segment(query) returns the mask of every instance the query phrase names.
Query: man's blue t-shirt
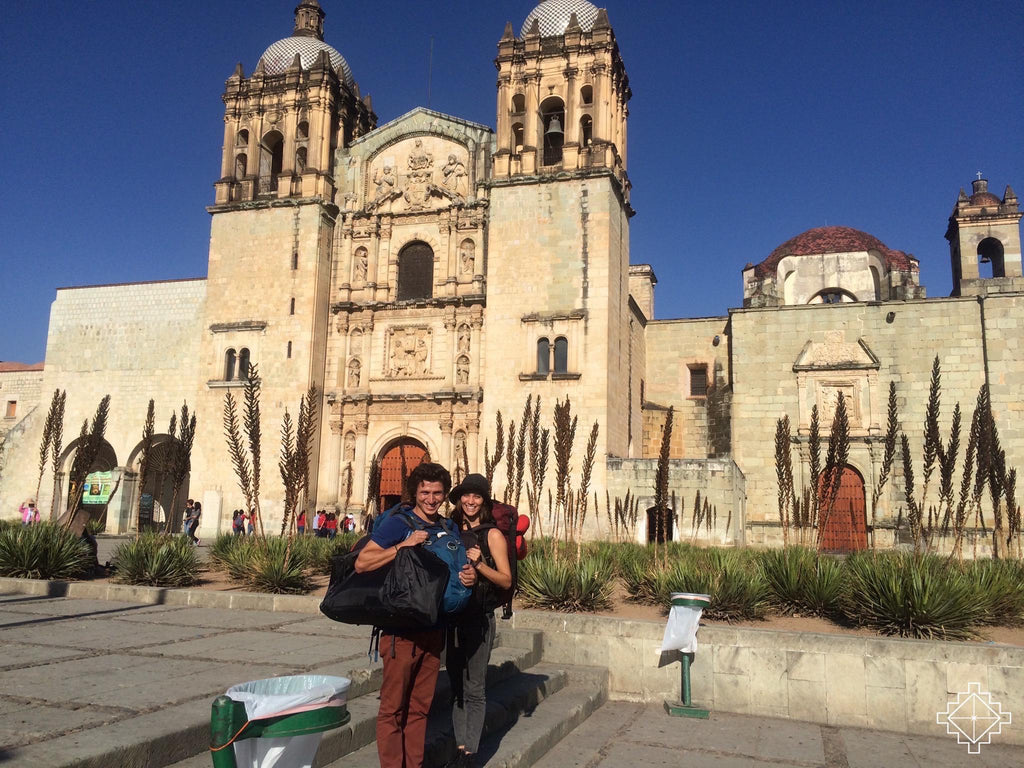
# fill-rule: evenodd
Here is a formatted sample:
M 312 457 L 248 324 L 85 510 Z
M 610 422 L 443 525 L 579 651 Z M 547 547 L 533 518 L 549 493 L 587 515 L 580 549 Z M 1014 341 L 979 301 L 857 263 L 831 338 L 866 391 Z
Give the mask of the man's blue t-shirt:
M 414 512 L 397 511 L 392 514 L 382 523 L 375 525 L 370 539 L 384 550 L 401 543 L 411 533 L 412 529 L 406 520 L 400 519 L 404 515 L 414 515 Z

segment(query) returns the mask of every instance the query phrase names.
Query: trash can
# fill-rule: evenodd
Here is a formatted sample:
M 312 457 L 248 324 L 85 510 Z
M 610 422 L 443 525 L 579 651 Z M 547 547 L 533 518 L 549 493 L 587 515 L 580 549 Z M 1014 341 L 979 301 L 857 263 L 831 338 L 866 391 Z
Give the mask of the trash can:
M 681 695 L 679 701 L 665 701 L 665 708 L 669 715 L 705 719 L 709 718 L 709 710 L 693 705 L 691 698 L 690 668 L 692 659 L 697 649 L 696 635 L 703 610 L 710 605 L 710 596 L 705 594 L 687 593 L 672 593 L 669 616 L 660 653 L 679 652 L 681 662 Z
M 320 744 L 323 732 L 348 724 L 350 717 L 345 706 L 350 682 L 347 678 L 321 675 L 298 675 L 252 681 L 234 686 L 213 701 L 211 719 L 211 754 L 214 768 L 310 768 Z

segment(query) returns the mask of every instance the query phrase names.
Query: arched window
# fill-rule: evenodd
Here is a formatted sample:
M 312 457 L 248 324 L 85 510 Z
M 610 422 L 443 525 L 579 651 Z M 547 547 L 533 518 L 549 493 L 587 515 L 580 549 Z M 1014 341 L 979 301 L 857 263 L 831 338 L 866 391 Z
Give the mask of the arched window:
M 241 380 L 248 380 L 250 372 L 250 352 L 248 348 L 242 348 L 238 354 L 238 378 Z
M 559 164 L 562 160 L 562 149 L 564 142 L 564 132 L 565 122 L 564 105 L 561 99 L 553 96 L 544 100 L 540 106 L 544 153 L 543 154 L 543 164 L 547 166 Z
M 403 301 L 417 299 L 431 298 L 433 289 L 433 251 L 427 244 L 420 242 L 414 242 L 405 246 L 400 253 L 398 259 L 398 276 L 397 301 Z
M 548 338 L 542 336 L 537 343 L 537 364 L 536 373 L 546 375 L 550 372 L 550 344 Z
M 512 105 L 511 109 L 512 113 L 517 114 L 525 112 L 525 96 L 522 94 L 515 94 L 512 99 Z
M 856 302 L 858 298 L 849 292 L 839 288 L 829 288 L 821 291 L 814 295 L 808 303 L 815 304 L 835 304 Z
M 231 348 L 225 352 L 224 381 L 230 381 L 234 379 L 235 375 L 237 358 L 235 349 Z
M 567 364 L 568 362 L 568 340 L 564 337 L 557 337 L 554 343 L 554 373 L 559 374 L 563 374 L 568 372 Z
M 589 84 L 582 86 L 580 93 L 581 103 L 584 105 L 589 105 L 593 103 L 593 86 Z
M 239 153 L 235 159 L 235 171 L 234 171 L 236 180 L 241 180 L 246 176 L 247 170 L 247 155 L 244 153 Z
M 512 135 L 511 139 L 512 149 L 515 154 L 518 154 L 522 152 L 524 144 L 524 127 L 522 123 L 515 123 L 512 127 Z
M 593 121 L 590 115 L 585 115 L 581 117 L 580 124 L 580 143 L 581 147 L 589 147 L 593 141 Z
M 304 121 L 298 123 L 297 128 L 297 139 L 302 140 L 308 139 L 309 133 L 309 129 L 308 122 Z
M 991 265 L 991 273 L 989 274 L 987 270 L 983 271 L 979 268 L 979 276 L 984 278 L 988 277 L 995 278 L 1005 277 L 1004 250 L 1002 243 L 997 239 L 992 237 L 988 237 L 981 241 L 978 246 L 978 254 L 981 265 Z
M 296 150 L 295 165 L 295 169 L 296 173 L 301 173 L 305 171 L 307 159 L 307 147 L 300 147 Z
M 249 134 L 248 130 L 243 129 L 236 134 L 236 138 L 235 145 L 239 147 L 243 147 L 248 146 L 249 138 Z
M 269 132 L 263 137 L 260 150 L 260 167 L 259 171 L 260 181 L 260 191 L 273 191 L 277 189 L 278 176 L 283 166 L 283 137 L 281 133 L 275 130 Z

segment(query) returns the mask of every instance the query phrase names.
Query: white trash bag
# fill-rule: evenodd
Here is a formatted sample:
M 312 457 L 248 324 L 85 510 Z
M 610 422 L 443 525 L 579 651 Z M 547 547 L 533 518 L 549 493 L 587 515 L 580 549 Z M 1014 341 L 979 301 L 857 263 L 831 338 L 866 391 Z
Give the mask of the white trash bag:
M 244 704 L 248 719 L 252 720 L 316 709 L 327 706 L 345 706 L 350 680 L 343 677 L 319 675 L 296 675 L 259 680 L 235 685 L 226 691 L 226 695 L 233 700 Z M 255 738 L 236 741 L 233 745 L 236 762 L 239 768 L 311 768 L 323 734 L 314 733 L 301 736 L 282 738 Z
M 696 633 L 703 610 L 710 604 L 710 596 L 705 594 L 685 593 L 672 593 L 671 598 L 671 607 L 660 653 L 676 650 L 685 653 L 691 653 L 697 650 Z

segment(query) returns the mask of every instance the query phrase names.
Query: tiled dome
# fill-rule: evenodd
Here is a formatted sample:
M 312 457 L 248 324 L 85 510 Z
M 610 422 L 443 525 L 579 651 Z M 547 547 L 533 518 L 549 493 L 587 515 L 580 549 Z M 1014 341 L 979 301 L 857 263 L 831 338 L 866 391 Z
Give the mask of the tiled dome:
M 880 253 L 889 268 L 904 271 L 917 271 L 916 262 L 904 252 L 890 249 L 883 243 L 872 235 L 852 228 L 840 226 L 828 226 L 809 230 L 789 240 L 778 247 L 763 261 L 755 267 L 755 275 L 760 278 L 766 277 L 774 273 L 779 264 L 785 257 L 868 251 L 874 250 Z
M 521 31 L 521 36 L 525 36 L 528 32 L 533 23 L 534 19 L 538 19 L 541 36 L 546 37 L 563 35 L 569 23 L 571 14 L 576 13 L 579 24 L 583 31 L 591 31 L 598 14 L 598 8 L 592 3 L 587 0 L 545 0 L 534 8 L 526 18 Z
M 332 46 L 314 37 L 306 36 L 292 36 L 278 41 L 269 46 L 261 57 L 267 74 L 275 75 L 284 73 L 294 60 L 295 54 L 299 53 L 302 69 L 310 69 L 316 62 L 321 51 L 326 50 L 329 56 L 332 68 L 338 72 L 346 84 L 352 86 L 354 82 L 352 71 L 343 56 Z

